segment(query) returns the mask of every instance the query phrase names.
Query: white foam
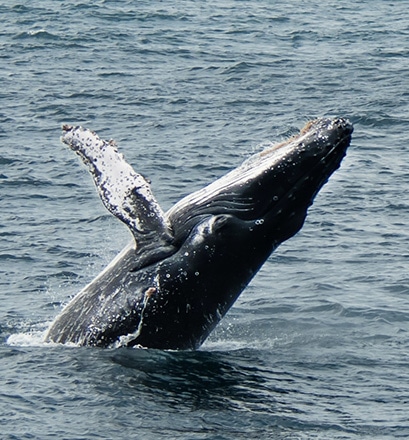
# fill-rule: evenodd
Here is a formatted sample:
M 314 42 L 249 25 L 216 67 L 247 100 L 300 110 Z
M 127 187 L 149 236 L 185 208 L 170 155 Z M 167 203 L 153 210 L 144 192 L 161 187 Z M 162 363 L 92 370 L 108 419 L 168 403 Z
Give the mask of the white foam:
M 19 333 L 10 335 L 7 340 L 6 343 L 11 346 L 28 347 L 36 347 L 45 345 L 44 338 L 45 338 L 46 330 L 42 331 L 32 331 L 25 333 Z
M 67 343 L 63 344 L 52 342 L 46 342 L 45 338 L 47 330 L 41 331 L 32 331 L 13 334 L 8 337 L 6 341 L 7 345 L 15 347 L 43 347 L 61 346 L 63 345 L 67 347 L 78 347 L 78 344 L 72 343 Z

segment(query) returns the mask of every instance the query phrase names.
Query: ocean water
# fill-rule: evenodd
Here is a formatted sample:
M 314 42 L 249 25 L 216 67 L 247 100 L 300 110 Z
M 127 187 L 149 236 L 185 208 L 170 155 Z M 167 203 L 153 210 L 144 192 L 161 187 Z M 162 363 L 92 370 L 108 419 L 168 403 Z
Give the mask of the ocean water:
M 409 1 L 272 1 L 266 0 L 184 1 L 10 1 L 0 1 L 0 439 L 17 439 L 378 439 L 409 438 L 409 199 L 409 19 L 407 13 Z M 164 209 L 233 168 L 268 141 L 279 141 L 296 132 L 308 119 L 323 116 L 346 116 L 355 126 L 352 145 L 342 165 L 314 201 L 302 232 L 278 248 L 199 352 L 185 352 L 127 349 L 108 350 L 50 345 L 42 343 L 44 332 L 61 307 L 108 263 L 130 239 L 129 231 L 102 207 L 87 171 L 59 140 L 61 123 L 81 124 L 98 132 L 102 137 L 115 139 L 130 164 L 152 181 L 152 188 Z

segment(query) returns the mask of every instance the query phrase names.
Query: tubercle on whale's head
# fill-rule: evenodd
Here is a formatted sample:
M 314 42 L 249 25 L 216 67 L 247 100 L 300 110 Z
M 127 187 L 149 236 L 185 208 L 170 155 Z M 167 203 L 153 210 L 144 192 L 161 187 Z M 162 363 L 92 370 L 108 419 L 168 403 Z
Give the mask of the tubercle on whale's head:
M 307 122 L 298 134 L 292 136 L 288 139 L 276 144 L 253 156 L 248 159 L 254 161 L 258 160 L 263 161 L 270 157 L 277 156 L 278 160 L 284 155 L 291 153 L 291 151 L 304 150 L 311 150 L 318 149 L 317 154 L 321 152 L 325 153 L 324 149 L 327 147 L 331 148 L 335 147 L 344 140 L 350 139 L 353 129 L 352 124 L 346 118 L 321 118 Z M 267 166 L 273 166 L 273 163 Z

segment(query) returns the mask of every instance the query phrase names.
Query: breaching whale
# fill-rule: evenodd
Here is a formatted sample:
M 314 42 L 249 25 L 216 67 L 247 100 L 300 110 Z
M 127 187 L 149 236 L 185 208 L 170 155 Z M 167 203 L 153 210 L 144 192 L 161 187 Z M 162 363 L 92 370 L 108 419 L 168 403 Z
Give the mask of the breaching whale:
M 298 232 L 302 226 L 313 199 L 332 173 L 339 167 L 349 145 L 353 128 L 348 120 L 341 118 L 311 120 L 299 133 L 288 140 L 249 157 L 243 164 L 204 188 L 185 197 L 164 213 L 152 193 L 149 183 L 126 162 L 113 141 L 104 141 L 93 132 L 82 127 L 64 126 L 62 141 L 78 154 L 89 168 L 102 201 L 108 210 L 127 225 L 135 239 L 99 275 L 67 304 L 48 329 L 45 339 L 50 342 L 106 347 L 133 346 L 163 349 L 196 349 L 201 345 L 276 247 Z

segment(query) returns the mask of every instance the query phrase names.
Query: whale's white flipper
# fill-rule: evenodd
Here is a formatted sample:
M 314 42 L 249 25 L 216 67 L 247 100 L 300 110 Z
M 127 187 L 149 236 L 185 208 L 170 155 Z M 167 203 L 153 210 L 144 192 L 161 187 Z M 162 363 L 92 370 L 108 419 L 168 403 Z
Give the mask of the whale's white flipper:
M 163 211 L 153 195 L 149 184 L 142 175 L 135 172 L 132 167 L 125 160 L 122 154 L 118 152 L 115 142 L 101 139 L 93 132 L 80 126 L 75 127 L 64 124 L 62 142 L 75 152 L 89 168 L 101 199 L 109 211 L 128 226 L 135 238 L 138 247 L 143 243 L 147 242 L 145 238 L 160 244 L 170 245 L 173 237 L 170 225 Z

